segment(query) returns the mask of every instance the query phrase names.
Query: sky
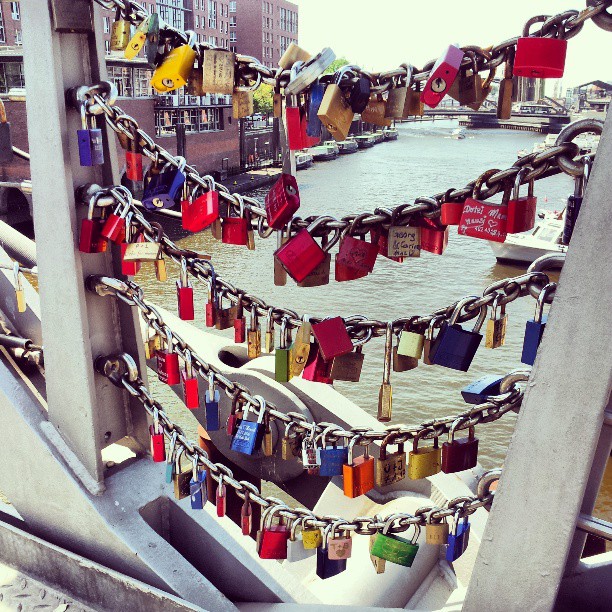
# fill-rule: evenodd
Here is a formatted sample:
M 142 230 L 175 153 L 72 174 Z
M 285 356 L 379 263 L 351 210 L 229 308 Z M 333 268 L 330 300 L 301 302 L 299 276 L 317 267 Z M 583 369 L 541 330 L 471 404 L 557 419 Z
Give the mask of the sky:
M 299 5 L 299 45 L 313 54 L 327 46 L 331 47 L 337 57 L 344 57 L 368 70 L 383 70 L 393 68 L 406 61 L 420 68 L 428 61 L 439 56 L 448 44 L 489 46 L 521 34 L 526 21 L 535 15 L 554 14 L 571 9 L 581 10 L 586 4 L 584 0 L 514 0 L 510 2 L 485 2 L 472 0 L 327 0 L 291 0 Z M 568 47 L 565 74 L 562 80 L 563 90 L 596 79 L 612 82 L 612 68 L 609 60 L 612 49 L 612 33 L 599 28 L 589 20 L 579 34 L 568 41 Z M 552 94 L 551 88 L 547 86 L 547 93 Z

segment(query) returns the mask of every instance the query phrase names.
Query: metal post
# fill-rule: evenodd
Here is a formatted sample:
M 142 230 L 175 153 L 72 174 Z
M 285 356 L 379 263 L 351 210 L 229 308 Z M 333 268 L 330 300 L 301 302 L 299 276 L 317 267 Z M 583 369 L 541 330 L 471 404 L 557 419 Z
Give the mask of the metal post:
M 588 483 L 600 482 L 605 462 L 593 464 L 612 385 L 612 355 L 609 344 L 610 313 L 612 309 L 612 250 L 609 196 L 612 186 L 609 170 L 612 159 L 612 115 L 608 114 L 583 206 L 564 267 L 541 347 L 528 387 L 468 589 L 464 611 L 496 610 L 552 610 L 575 535 L 578 514 L 584 510 L 583 501 Z
M 175 127 L 177 146 L 177 156 L 186 157 L 186 125 L 183 123 L 177 123 Z
M 39 285 L 45 354 L 47 396 L 50 420 L 81 465 L 74 470 L 91 492 L 98 493 L 104 490 L 101 448 L 130 434 L 141 438 L 147 421 L 134 411 L 130 419 L 126 396 L 106 380 L 94 374 L 93 357 L 114 352 L 124 348 L 137 355 L 135 321 L 129 308 L 118 308 L 114 300 L 104 300 L 85 292 L 83 279 L 91 273 L 113 273 L 110 255 L 82 255 L 76 247 L 83 206 L 75 207 L 75 187 L 85 183 L 111 184 L 118 174 L 114 142 L 108 147 L 108 132 L 105 144 L 106 165 L 96 168 L 84 168 L 79 165 L 76 131 L 81 127 L 79 113 L 65 106 L 65 91 L 72 86 L 94 83 L 106 76 L 102 28 L 101 7 L 94 3 L 93 29 L 84 21 L 81 29 L 90 33 L 66 34 L 54 31 L 49 7 L 26 3 L 22 11 L 25 74 L 27 86 L 27 112 L 33 193 L 33 211 L 39 269 Z M 53 0 L 54 14 L 66 17 L 82 9 L 82 4 Z

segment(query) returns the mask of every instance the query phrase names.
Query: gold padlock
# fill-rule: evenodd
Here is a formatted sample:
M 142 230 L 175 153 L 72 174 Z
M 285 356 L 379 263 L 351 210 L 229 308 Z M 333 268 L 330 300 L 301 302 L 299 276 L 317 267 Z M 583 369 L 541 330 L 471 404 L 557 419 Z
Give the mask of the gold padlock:
M 408 329 L 401 330 L 398 346 L 398 354 L 417 359 L 421 359 L 422 355 L 425 338 L 423 334 L 412 331 Z
M 196 36 L 194 31 L 188 31 L 189 37 L 189 42 L 173 49 L 163 61 L 161 65 L 155 69 L 151 80 L 151 84 L 156 91 L 163 93 L 180 88 L 186 85 L 192 71 L 197 55 L 195 50 Z
M 202 77 L 202 91 L 205 93 L 211 93 L 224 94 L 228 95 L 233 93 L 234 85 L 235 59 L 235 53 L 231 52 L 214 49 L 203 50 L 201 63 Z
M 430 322 L 426 331 L 424 340 L 422 360 L 425 365 L 434 365 L 431 359 L 430 352 L 434 339 L 435 328 L 438 326 L 438 323 L 442 323 L 446 318 L 442 316 L 438 316 L 432 318 Z
M 405 478 L 406 476 L 406 455 L 403 442 L 397 444 L 398 448 L 396 452 L 387 454 L 387 444 L 396 444 L 395 439 L 399 436 L 395 433 L 391 433 L 385 437 L 381 444 L 379 458 L 376 463 L 376 482 L 377 486 L 388 486 Z
M 184 469 L 181 466 L 181 458 L 184 451 L 184 447 L 180 447 L 176 454 L 175 463 L 175 467 L 173 477 L 174 491 L 175 499 L 180 500 L 190 496 L 190 482 L 192 475 L 192 467 L 191 465 Z
M 302 324 L 301 325 L 296 332 L 293 347 L 290 365 L 290 370 L 293 377 L 300 376 L 305 366 L 309 356 L 311 344 L 310 343 L 312 328 L 307 315 L 304 315 Z
M 476 54 L 472 51 L 467 51 L 466 55 L 471 59 L 472 63 L 471 69 L 461 68 L 455 80 L 448 91 L 448 95 L 457 101 L 460 105 L 464 106 L 474 103 L 478 98 L 478 93 L 482 88 L 482 79 L 478 72 L 477 61 Z
M 284 460 L 290 460 L 297 456 L 301 445 L 299 437 L 295 434 L 291 435 L 291 430 L 295 423 L 291 422 L 286 426 L 284 435 L 281 442 L 281 458 Z
M 258 322 L 257 307 L 254 303 L 251 310 L 251 316 L 249 328 L 247 335 L 247 343 L 248 359 L 255 359 L 261 355 L 261 330 Z
M 139 25 L 133 37 L 129 41 L 124 50 L 124 57 L 127 59 L 132 59 L 136 57 L 146 42 L 150 24 L 151 22 L 151 17 L 149 16 Z
M 157 351 L 161 349 L 162 345 L 160 336 L 154 330 L 154 335 L 150 336 L 149 333 L 149 329 L 147 329 L 144 345 L 145 358 L 148 360 L 155 358 Z
M 17 311 L 21 313 L 25 312 L 27 308 L 24 291 L 22 283 L 21 276 L 20 267 L 18 262 L 14 262 L 13 267 L 16 299 L 17 307 Z
M 310 528 L 304 525 L 302 529 L 302 542 L 305 549 L 310 550 L 318 548 L 322 545 L 322 534 L 319 528 L 310 527 Z
M 387 325 L 385 341 L 384 366 L 383 373 L 383 381 L 379 391 L 378 410 L 377 419 L 381 422 L 387 422 L 391 420 L 392 414 L 392 386 L 390 382 L 390 375 L 392 362 L 393 342 L 393 330 L 392 325 L 389 321 Z
M 284 70 L 288 70 L 298 61 L 306 62 L 311 58 L 311 54 L 300 47 L 295 43 L 292 42 L 287 48 L 285 52 L 279 60 L 278 65 Z
M 439 448 L 438 437 L 434 437 L 434 446 L 425 448 L 418 448 L 419 439 L 428 433 L 429 430 L 425 429 L 416 435 L 413 441 L 413 449 L 408 456 L 408 478 L 412 480 L 421 479 L 441 472 L 441 448 Z
M 338 70 L 335 82 L 327 85 L 321 104 L 317 113 L 318 117 L 336 141 L 340 141 L 345 140 L 349 133 L 354 116 L 353 111 L 345 95 L 339 85 L 344 75 L 348 72 L 347 68 Z
M 501 307 L 498 303 L 501 296 L 497 295 L 494 300 L 492 306 L 491 318 L 487 322 L 485 342 L 485 348 L 497 348 L 504 345 L 507 325 L 507 315 L 505 312 L 505 304 L 501 303 Z M 497 312 L 499 306 L 499 316 Z
M 250 116 L 254 113 L 253 87 L 235 87 L 233 90 L 232 102 L 233 108 L 233 118 L 238 119 Z
M 513 67 L 514 47 L 506 50 L 504 72 L 504 78 L 500 81 L 499 88 L 497 108 L 496 115 L 498 119 L 507 120 L 511 118 L 512 114 L 512 104 L 514 92 Z
M 386 117 L 386 103 L 381 94 L 372 94 L 367 106 L 361 114 L 361 121 L 383 127 L 389 127 L 391 124 L 391 119 Z
M 424 116 L 424 104 L 421 100 L 421 95 L 419 83 L 414 83 L 414 89 L 412 88 L 414 72 L 414 67 L 408 64 L 403 64 L 402 67 L 406 68 L 407 74 L 406 78 L 407 86 L 407 90 L 404 107 L 401 118 L 406 118 L 410 116 Z
M 449 532 L 449 525 L 444 518 L 434 523 L 430 513 L 428 517 L 425 529 L 426 533 L 426 543 L 432 545 L 446 545 L 448 540 Z
M 491 67 L 489 75 L 485 81 L 477 91 L 477 97 L 475 101 L 467 105 L 472 110 L 478 111 L 491 92 L 492 88 L 492 83 L 496 73 L 496 67 Z
M 115 19 L 111 28 L 110 51 L 124 51 L 130 42 L 131 34 L 131 25 L 129 21 L 125 19 L 121 9 L 118 7 Z

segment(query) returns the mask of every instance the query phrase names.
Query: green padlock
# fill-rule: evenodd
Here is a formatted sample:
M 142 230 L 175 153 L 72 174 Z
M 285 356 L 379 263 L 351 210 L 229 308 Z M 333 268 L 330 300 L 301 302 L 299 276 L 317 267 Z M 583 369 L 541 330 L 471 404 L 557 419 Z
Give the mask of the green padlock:
M 286 317 L 282 319 L 280 333 L 280 346 L 276 348 L 275 355 L 275 380 L 278 382 L 288 382 L 292 377 L 291 367 L 292 359 L 292 346 L 288 327 L 287 329 L 288 318 Z
M 388 533 L 388 531 L 396 519 L 406 516 L 402 514 L 395 514 L 390 516 L 384 525 L 382 531 L 378 532 L 370 552 L 371 555 L 402 566 L 411 567 L 419 548 L 417 543 L 420 533 L 420 526 L 416 523 L 414 534 L 411 540 Z

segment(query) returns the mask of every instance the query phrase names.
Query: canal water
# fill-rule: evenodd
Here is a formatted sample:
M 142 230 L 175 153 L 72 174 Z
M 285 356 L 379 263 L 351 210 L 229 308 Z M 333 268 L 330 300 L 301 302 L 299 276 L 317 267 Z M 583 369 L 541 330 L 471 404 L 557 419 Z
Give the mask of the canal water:
M 334 281 L 322 288 L 298 288 L 290 279 L 284 288 L 273 285 L 273 253 L 277 241 L 256 239 L 256 251 L 215 241 L 208 232 L 181 237 L 180 227 L 175 235 L 182 246 L 211 254 L 217 272 L 237 286 L 264 299 L 267 303 L 318 316 L 366 314 L 371 318 L 385 320 L 430 312 L 468 295 L 479 294 L 493 281 L 521 273 L 525 268 L 497 264 L 488 242 L 459 236 L 453 226 L 447 250 L 442 257 L 427 253 L 400 264 L 379 256 L 373 275 L 355 281 L 339 283 Z M 518 151 L 531 148 L 544 137 L 539 134 L 501 130 L 470 130 L 464 140 L 452 140 L 449 135 L 458 124 L 454 121 L 441 121 L 399 125 L 399 139 L 328 162 L 321 162 L 297 174 L 301 199 L 300 216 L 323 214 L 337 217 L 410 202 L 417 197 L 461 187 L 488 168 L 507 168 L 516 160 Z M 535 301 L 529 297 L 509 303 L 506 345 L 496 350 L 480 349 L 468 373 L 437 367 L 422 366 L 412 371 L 392 374 L 393 394 L 393 423 L 417 424 L 430 418 L 456 414 L 466 408 L 459 391 L 468 383 L 486 374 L 504 374 L 519 367 L 525 322 L 534 314 Z M 383 339 L 379 337 L 366 345 L 363 372 L 359 383 L 335 383 L 336 389 L 375 416 L 383 368 Z M 510 412 L 497 422 L 478 427 L 476 432 L 480 442 L 480 461 L 485 468 L 502 466 L 517 416 Z M 574 184 L 568 176 L 563 175 L 536 182 L 538 209 L 561 210 Z M 158 284 L 144 265 L 139 280 L 144 283 L 147 298 L 173 311 L 177 308 L 174 283 Z M 612 474 L 608 475 L 597 513 L 612 520 Z M 195 435 L 197 423 L 180 408 L 173 413 Z M 156 385 L 164 400 L 177 404 L 175 396 L 162 385 Z M 204 291 L 200 291 L 198 312 L 203 313 Z M 214 332 L 232 339 L 233 330 Z M 203 315 L 194 324 L 204 329 Z M 550 451 L 554 452 L 555 440 L 550 437 Z M 251 194 L 263 198 L 265 189 Z M 169 273 L 176 273 L 176 268 L 170 265 Z

